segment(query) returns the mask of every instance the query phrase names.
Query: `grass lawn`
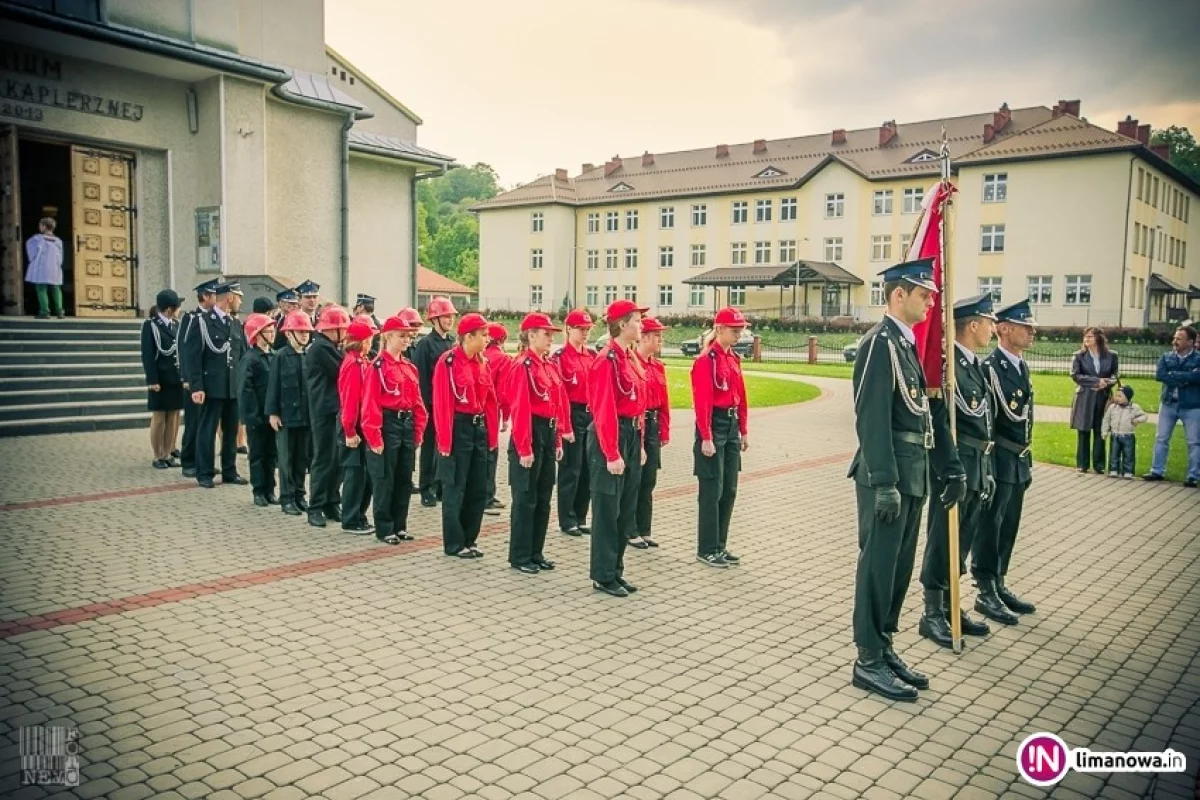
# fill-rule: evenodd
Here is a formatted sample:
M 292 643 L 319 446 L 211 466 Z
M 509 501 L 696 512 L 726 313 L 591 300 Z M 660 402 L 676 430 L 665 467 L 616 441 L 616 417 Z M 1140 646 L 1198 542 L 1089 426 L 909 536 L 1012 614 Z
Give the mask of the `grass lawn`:
M 804 383 L 767 377 L 746 375 L 745 381 L 750 409 L 806 402 L 820 396 L 820 391 L 817 387 Z M 668 364 L 667 376 L 669 396 L 672 408 L 692 408 L 692 399 L 689 370 L 681 364 Z
M 1035 459 L 1043 462 L 1074 467 L 1077 438 L 1076 432 L 1065 423 L 1035 423 L 1033 453 Z M 1187 450 L 1182 427 L 1178 425 L 1171 441 L 1166 474 L 1168 480 L 1183 481 L 1186 476 L 1186 462 Z M 1136 475 L 1140 476 L 1150 470 L 1155 434 L 1155 428 L 1147 423 L 1138 427 L 1136 454 Z
M 749 378 L 751 373 L 779 373 L 817 376 L 835 378 L 852 378 L 852 364 L 820 364 L 769 362 L 755 363 L 748 360 L 743 360 L 742 365 L 744 371 Z M 689 369 L 693 359 L 685 357 L 667 357 L 663 360 L 669 365 L 681 366 Z

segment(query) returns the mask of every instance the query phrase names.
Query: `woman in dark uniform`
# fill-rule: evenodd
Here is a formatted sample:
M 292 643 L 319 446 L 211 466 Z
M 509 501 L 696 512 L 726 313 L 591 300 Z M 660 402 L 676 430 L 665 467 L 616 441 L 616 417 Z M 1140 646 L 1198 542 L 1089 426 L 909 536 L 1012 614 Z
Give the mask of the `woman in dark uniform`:
M 664 365 L 659 357 L 662 344 L 662 333 L 667 327 L 653 317 L 645 317 L 642 321 L 641 337 L 634 355 L 646 381 L 644 445 L 646 457 L 639 483 L 636 526 L 628 544 L 640 550 L 659 546 L 651 537 L 653 510 L 653 491 L 657 482 L 657 473 L 661 467 L 661 448 L 669 443 L 670 435 L 670 406 Z
M 1070 375 L 1077 386 L 1072 400 L 1070 420 L 1072 428 L 1077 431 L 1077 471 L 1086 474 L 1090 465 L 1098 475 L 1106 471 L 1105 443 L 1100 431 L 1105 409 L 1114 387 L 1118 382 L 1118 355 L 1108 348 L 1105 335 L 1100 328 L 1089 327 L 1084 332 L 1082 349 L 1073 356 Z
M 151 415 L 150 436 L 153 456 L 152 466 L 159 469 L 179 466 L 179 461 L 172 456 L 180 422 L 180 413 L 186 401 L 178 361 L 178 342 L 179 324 L 176 318 L 182 301 L 174 291 L 167 289 L 157 293 L 156 302 L 141 328 L 141 354 L 148 392 L 147 405 Z

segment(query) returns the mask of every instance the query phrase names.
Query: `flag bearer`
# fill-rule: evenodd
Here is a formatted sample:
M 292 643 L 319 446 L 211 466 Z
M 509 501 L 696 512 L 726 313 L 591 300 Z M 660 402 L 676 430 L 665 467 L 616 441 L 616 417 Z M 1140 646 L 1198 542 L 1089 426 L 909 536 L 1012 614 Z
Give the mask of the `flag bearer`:
M 586 523 L 590 497 L 587 451 L 587 430 L 591 423 L 591 415 L 588 405 L 588 374 L 597 352 L 586 344 L 594 322 L 585 310 L 577 309 L 566 316 L 567 343 L 553 354 L 552 360 L 559 368 L 568 395 L 573 430 L 576 434 L 574 442 L 564 442 L 564 455 L 558 472 L 557 493 L 557 510 L 560 529 L 564 533 L 575 536 L 591 533 Z
M 661 464 L 661 448 L 669 443 L 670 435 L 670 404 L 668 395 L 665 368 L 659 357 L 662 344 L 662 332 L 667 327 L 653 317 L 645 317 L 642 322 L 641 336 L 635 355 L 646 380 L 646 404 L 644 442 L 646 457 L 639 485 L 636 526 L 630 541 L 631 546 L 642 549 L 659 546 L 652 538 L 653 494 Z

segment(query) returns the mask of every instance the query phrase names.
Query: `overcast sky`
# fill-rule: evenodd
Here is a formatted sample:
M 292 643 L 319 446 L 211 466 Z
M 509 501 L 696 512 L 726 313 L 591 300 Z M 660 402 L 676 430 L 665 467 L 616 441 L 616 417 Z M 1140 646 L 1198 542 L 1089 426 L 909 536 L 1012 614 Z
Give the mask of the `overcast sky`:
M 326 41 L 423 118 L 419 143 L 468 163 L 491 163 L 506 188 L 562 167 L 577 175 L 581 163 L 660 152 L 872 126 L 890 118 L 905 122 L 990 111 L 1007 101 L 1010 106 L 1053 105 L 1058 99 L 1081 99 L 1083 117 L 1111 130 L 1127 113 L 1157 128 L 1179 123 L 1200 136 L 1200 0 L 649 0 L 326 0 Z

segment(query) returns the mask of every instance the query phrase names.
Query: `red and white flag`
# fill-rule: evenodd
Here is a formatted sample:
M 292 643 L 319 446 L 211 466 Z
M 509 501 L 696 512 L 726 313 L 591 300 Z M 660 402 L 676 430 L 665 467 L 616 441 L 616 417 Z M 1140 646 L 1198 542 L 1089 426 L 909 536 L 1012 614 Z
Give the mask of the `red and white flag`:
M 947 182 L 938 182 L 925 195 L 922 205 L 923 210 L 917 229 L 904 260 L 911 261 L 933 257 L 933 281 L 940 289 L 944 286 L 942 270 L 944 262 L 942 229 L 945 208 L 956 188 Z M 942 311 L 944 299 L 940 290 L 934 297 L 934 304 L 926 320 L 913 326 L 918 355 L 924 369 L 926 384 L 930 389 L 943 386 L 943 342 Z

